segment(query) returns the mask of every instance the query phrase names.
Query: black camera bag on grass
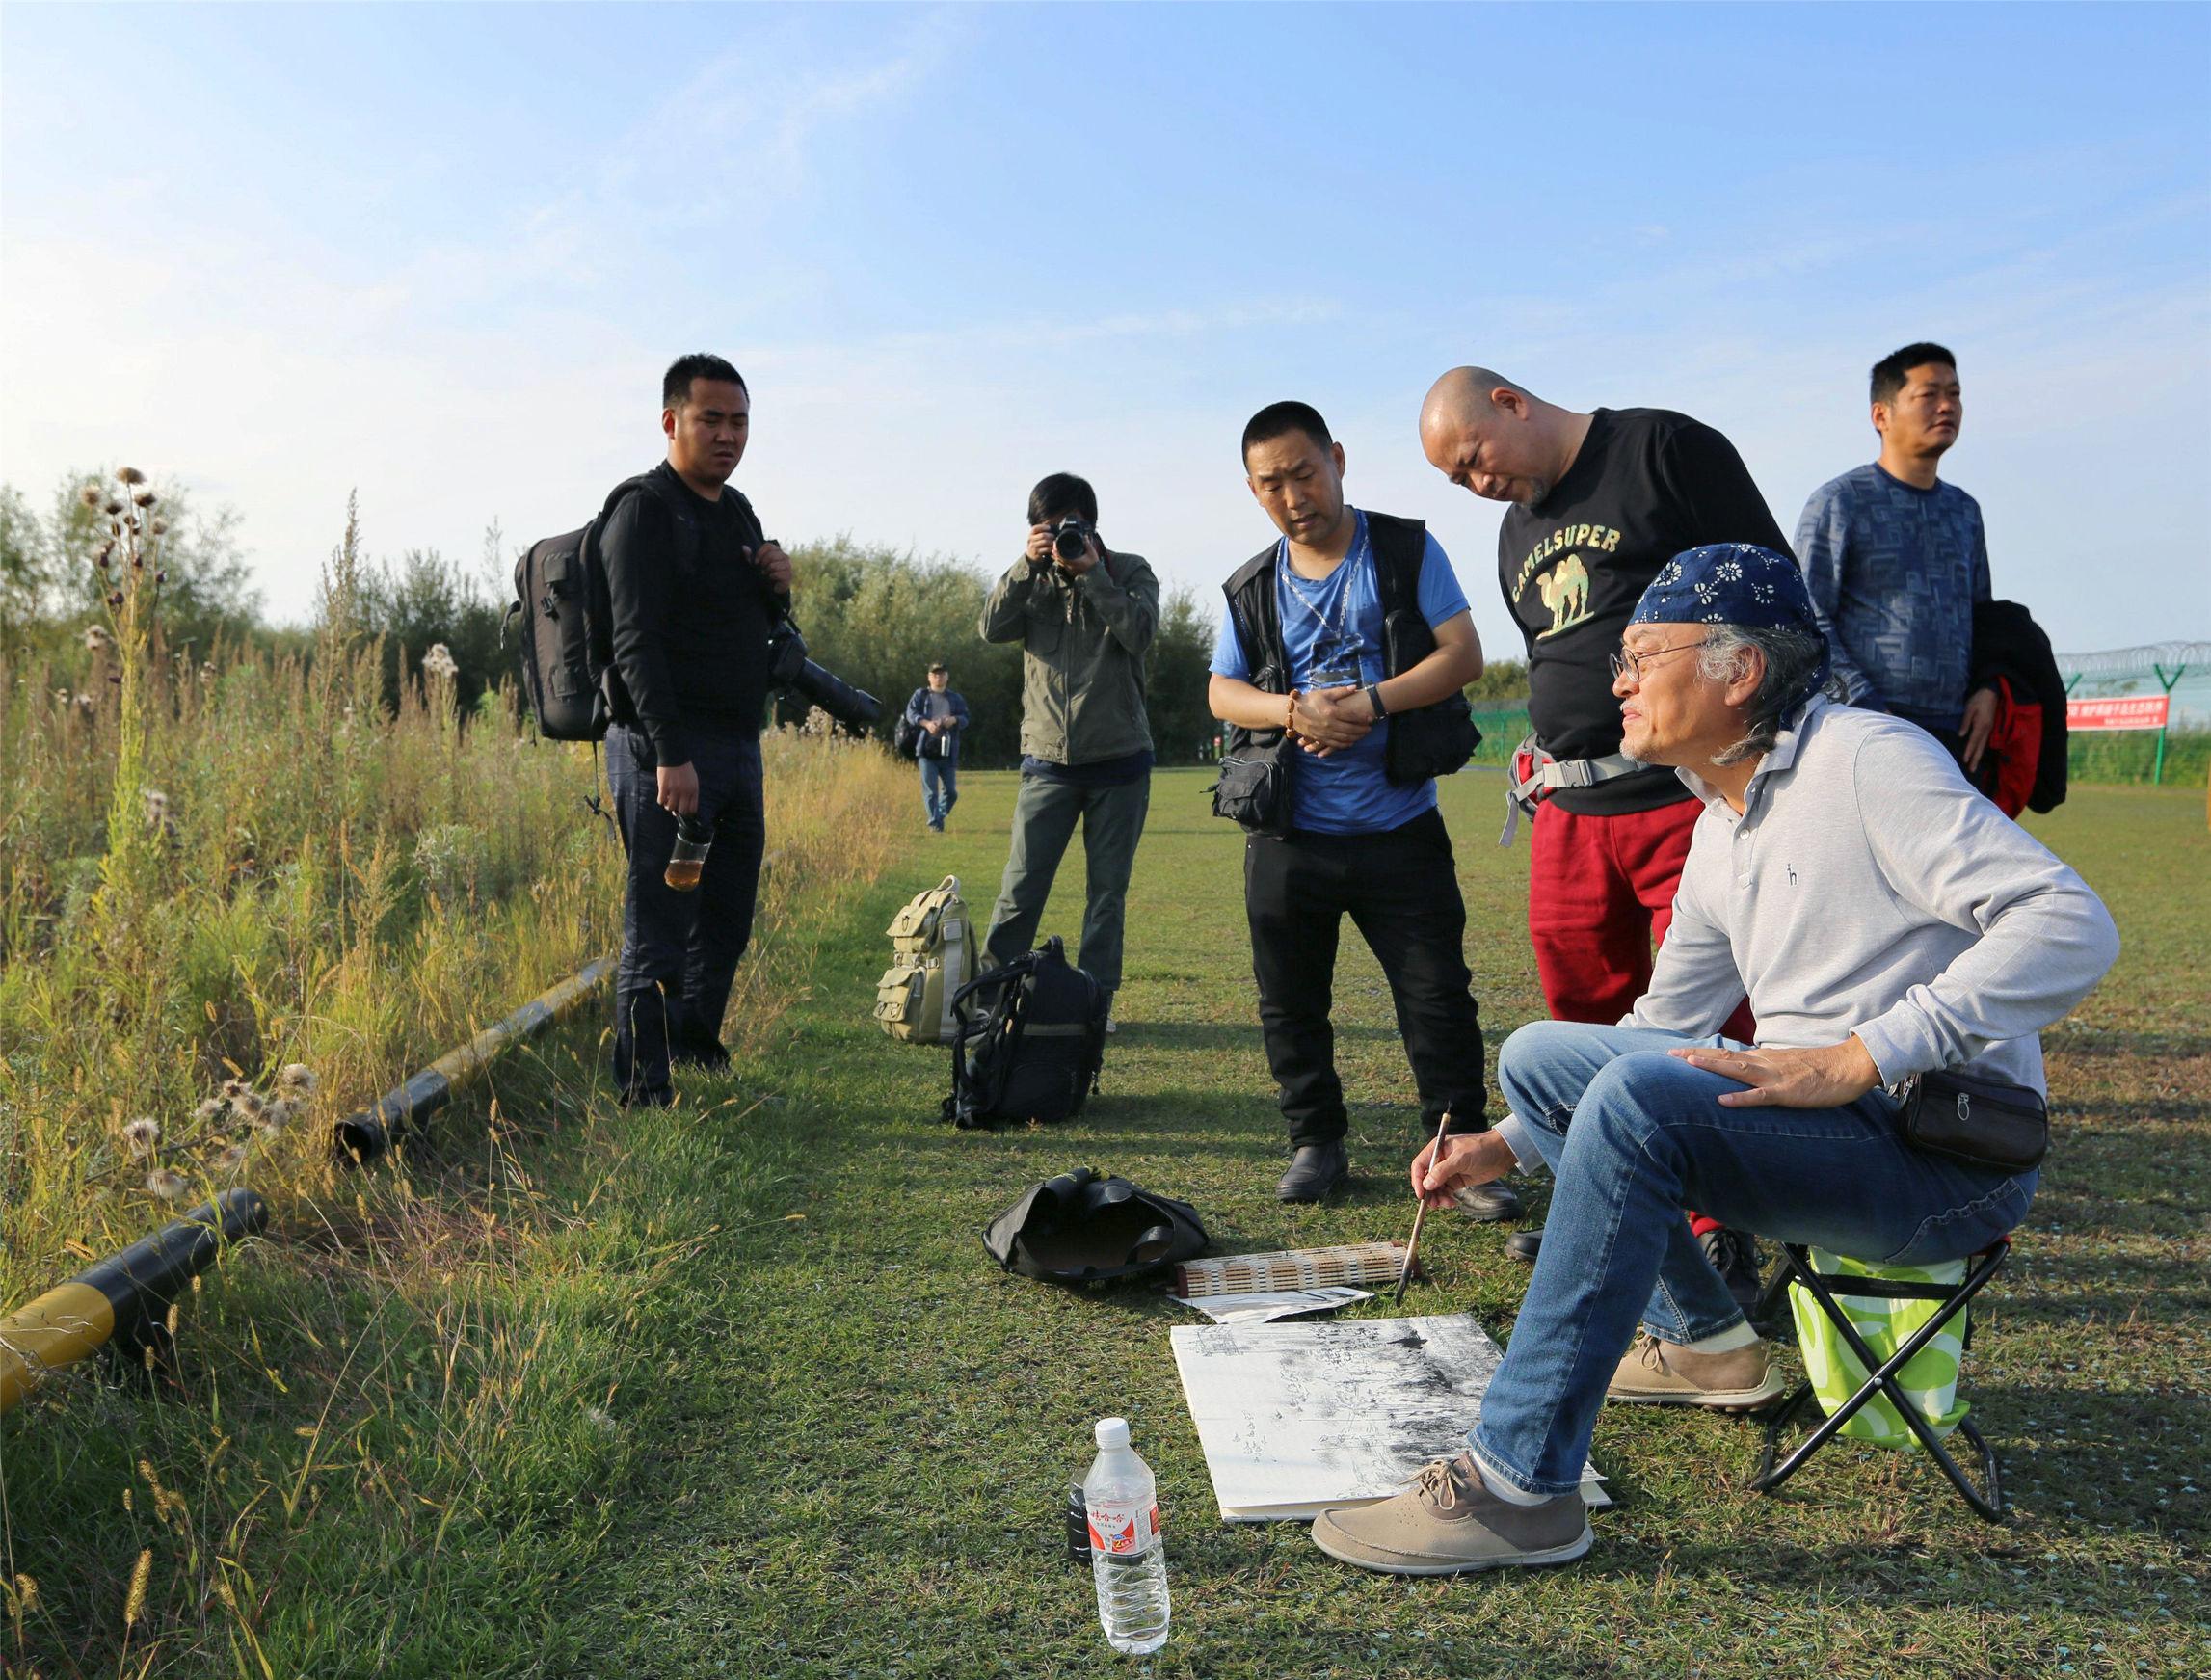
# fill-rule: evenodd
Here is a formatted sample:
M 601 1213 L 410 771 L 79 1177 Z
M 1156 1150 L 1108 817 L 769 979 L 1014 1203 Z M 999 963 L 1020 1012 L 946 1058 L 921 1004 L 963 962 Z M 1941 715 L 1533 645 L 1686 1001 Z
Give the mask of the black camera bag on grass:
M 1054 935 L 1040 948 L 967 982 L 953 997 L 952 1092 L 943 1103 L 942 1117 L 964 1129 L 1073 1119 L 1098 1087 L 1110 997 L 1088 973 L 1066 962 L 1062 939 Z
M 1151 1192 L 1119 1176 L 1103 1177 L 1085 1166 L 1034 1186 L 986 1228 L 981 1240 L 1001 1268 L 1028 1277 L 1072 1284 L 1108 1281 L 1144 1275 L 1197 1257 L 1210 1240 L 1191 1205 Z

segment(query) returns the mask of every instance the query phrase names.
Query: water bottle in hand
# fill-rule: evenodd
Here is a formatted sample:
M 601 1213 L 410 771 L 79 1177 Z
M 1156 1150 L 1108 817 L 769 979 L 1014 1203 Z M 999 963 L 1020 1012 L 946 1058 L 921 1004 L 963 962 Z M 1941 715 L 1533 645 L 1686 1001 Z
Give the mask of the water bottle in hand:
M 1149 1467 L 1130 1447 L 1130 1427 L 1125 1419 L 1106 1418 L 1095 1426 L 1099 1453 L 1083 1483 L 1099 1612 L 1108 1643 L 1123 1654 L 1143 1655 L 1159 1649 L 1168 1638 L 1170 1607 L 1155 1481 Z

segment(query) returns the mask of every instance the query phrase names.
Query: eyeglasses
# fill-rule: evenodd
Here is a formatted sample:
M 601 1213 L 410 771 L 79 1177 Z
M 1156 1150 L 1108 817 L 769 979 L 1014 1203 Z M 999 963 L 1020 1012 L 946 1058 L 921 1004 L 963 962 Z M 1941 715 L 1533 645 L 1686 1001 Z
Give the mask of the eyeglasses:
M 1639 653 L 1622 650 L 1608 656 L 1610 668 L 1614 680 L 1627 674 L 1637 682 L 1641 682 L 1643 666 L 1649 662 L 1671 654 L 1701 648 L 1713 639 L 1708 637 L 1697 641 L 1673 647 Z

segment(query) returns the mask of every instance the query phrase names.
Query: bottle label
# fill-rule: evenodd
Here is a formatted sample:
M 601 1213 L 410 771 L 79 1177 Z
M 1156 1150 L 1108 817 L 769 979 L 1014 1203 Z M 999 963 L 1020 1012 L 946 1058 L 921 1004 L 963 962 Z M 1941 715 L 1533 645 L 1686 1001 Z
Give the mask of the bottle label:
M 1091 1504 L 1086 1509 L 1092 1551 L 1101 1556 L 1135 1557 L 1147 1553 L 1158 1539 L 1159 1525 L 1159 1508 L 1156 1502 L 1148 1506 Z

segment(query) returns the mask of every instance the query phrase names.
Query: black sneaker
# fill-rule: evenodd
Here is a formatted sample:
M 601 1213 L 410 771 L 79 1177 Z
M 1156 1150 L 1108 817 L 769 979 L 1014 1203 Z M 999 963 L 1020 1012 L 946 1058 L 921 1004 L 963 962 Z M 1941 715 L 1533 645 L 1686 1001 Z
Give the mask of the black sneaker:
M 1727 1287 L 1732 1297 L 1747 1317 L 1755 1314 L 1763 1293 L 1760 1258 L 1757 1242 L 1750 1234 L 1720 1226 L 1703 1234 L 1699 1240 L 1704 1252 Z
M 1277 1184 L 1277 1196 L 1283 1202 L 1299 1203 L 1319 1202 L 1344 1187 L 1348 1177 L 1347 1152 L 1344 1143 L 1339 1140 L 1328 1143 L 1301 1146 L 1295 1150 L 1291 1167 Z

